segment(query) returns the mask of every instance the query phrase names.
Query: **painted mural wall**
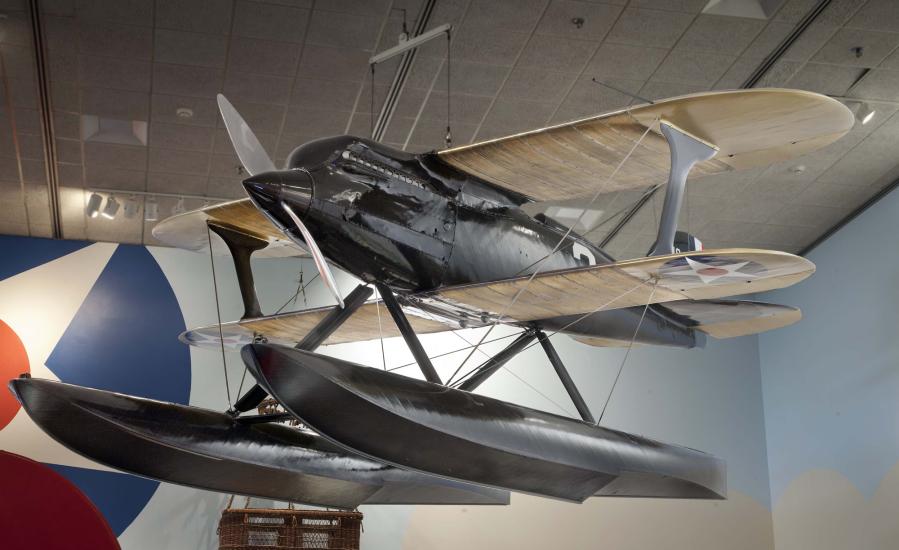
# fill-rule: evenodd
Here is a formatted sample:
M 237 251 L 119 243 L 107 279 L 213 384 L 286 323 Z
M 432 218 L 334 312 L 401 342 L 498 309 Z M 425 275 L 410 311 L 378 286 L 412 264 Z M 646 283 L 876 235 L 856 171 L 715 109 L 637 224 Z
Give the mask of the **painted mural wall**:
M 882 550 L 899 548 L 899 318 L 899 194 L 893 192 L 814 250 L 808 257 L 817 264 L 817 273 L 805 283 L 769 296 L 800 307 L 805 315 L 801 324 L 760 336 L 761 362 L 769 454 L 770 479 L 776 546 L 778 550 L 863 548 L 867 550 Z
M 377 550 L 412 548 L 577 548 L 773 549 L 758 339 L 750 337 L 723 342 L 711 340 L 707 349 L 690 351 L 634 348 L 602 418 L 603 425 L 711 452 L 728 460 L 729 500 L 718 502 L 623 499 L 593 499 L 581 506 L 514 494 L 511 507 L 365 507 L 364 549 Z M 209 255 L 160 248 L 0 237 L 0 353 L 0 372 L 6 380 L 27 371 L 35 376 L 221 410 L 250 384 L 237 354 L 227 356 L 227 385 L 220 353 L 183 347 L 175 338 L 184 328 L 213 323 L 217 318 Z M 68 451 L 38 430 L 4 390 L 0 394 L 0 449 L 37 460 L 76 486 L 95 505 L 124 549 L 164 548 L 175 549 L 217 548 L 215 527 L 227 496 L 152 481 L 110 470 Z M 574 417 L 573 407 L 538 346 L 523 353 L 478 390 L 487 395 Z M 295 258 L 255 262 L 257 288 L 264 312 L 325 305 L 329 296 L 317 280 L 296 296 L 300 280 L 309 281 L 315 273 L 311 265 Z M 560 336 L 553 341 L 596 415 L 603 409 L 625 350 L 592 348 Z M 400 339 L 359 343 L 328 347 L 324 352 L 372 366 L 385 366 L 416 377 L 411 355 Z M 228 258 L 215 259 L 222 320 L 236 319 L 242 311 L 234 274 Z M 481 338 L 478 331 L 423 336 L 423 343 L 431 355 L 458 350 Z M 443 356 L 434 362 L 444 379 L 457 367 L 465 352 Z M 350 277 L 337 276 L 344 294 L 356 284 Z M 507 341 L 487 344 L 485 353 L 497 352 Z M 485 358 L 476 354 L 472 366 Z

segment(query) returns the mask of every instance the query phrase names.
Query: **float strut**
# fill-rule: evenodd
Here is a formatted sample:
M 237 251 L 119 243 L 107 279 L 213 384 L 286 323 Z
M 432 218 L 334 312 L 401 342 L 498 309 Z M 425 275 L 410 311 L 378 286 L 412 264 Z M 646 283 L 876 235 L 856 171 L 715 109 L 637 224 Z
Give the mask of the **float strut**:
M 222 238 L 228 247 L 232 257 L 245 310 L 242 319 L 260 317 L 262 314 L 255 289 L 252 271 L 250 263 L 250 258 L 255 251 L 266 247 L 269 243 L 265 240 L 237 231 L 226 226 L 207 221 L 208 228 Z
M 521 334 L 505 348 L 486 361 L 476 369 L 474 374 L 460 385 L 459 389 L 466 391 L 473 391 L 502 367 L 515 356 L 526 348 L 533 340 L 537 334 L 536 329 L 528 329 Z
M 354 313 L 360 308 L 371 295 L 373 291 L 369 286 L 359 284 L 344 300 L 344 307 L 335 306 L 295 347 L 307 351 L 313 351 L 317 348 L 332 334 Z M 254 409 L 263 401 L 268 394 L 260 385 L 256 384 L 237 400 L 234 406 L 228 413 L 235 415 Z
M 587 405 L 565 367 L 548 337 L 541 331 L 537 331 L 537 336 L 550 362 L 554 368 L 564 387 L 578 411 L 582 419 L 586 422 L 595 423 L 595 420 Z
M 390 288 L 382 284 L 376 284 L 379 292 L 386 306 L 427 381 L 438 384 L 442 384 L 442 381 L 406 317 Z
M 656 242 L 649 256 L 665 255 L 674 253 L 674 242 L 687 176 L 695 163 L 710 159 L 717 153 L 718 149 L 692 136 L 667 122 L 661 121 L 660 127 L 669 145 L 671 159 L 669 177 Z

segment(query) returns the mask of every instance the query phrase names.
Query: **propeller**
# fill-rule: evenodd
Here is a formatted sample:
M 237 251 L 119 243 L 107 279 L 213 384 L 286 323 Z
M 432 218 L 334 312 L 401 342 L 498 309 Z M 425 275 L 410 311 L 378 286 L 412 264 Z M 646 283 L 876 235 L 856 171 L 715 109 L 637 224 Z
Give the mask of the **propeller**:
M 293 221 L 301 233 L 314 260 L 316 266 L 323 280 L 330 291 L 340 304 L 341 308 L 345 307 L 344 302 L 341 296 L 335 280 L 325 259 L 317 244 L 305 225 L 287 203 L 282 201 L 281 205 Z
M 251 176 L 264 172 L 275 171 L 276 167 L 249 126 L 229 101 L 221 94 L 217 94 L 217 102 L 228 133 L 237 154 L 243 166 Z

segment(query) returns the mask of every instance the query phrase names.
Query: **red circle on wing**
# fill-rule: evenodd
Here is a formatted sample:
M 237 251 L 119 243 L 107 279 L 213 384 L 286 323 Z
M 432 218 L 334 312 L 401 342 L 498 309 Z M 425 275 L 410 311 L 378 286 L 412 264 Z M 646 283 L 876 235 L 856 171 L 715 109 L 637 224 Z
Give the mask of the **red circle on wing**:
M 64 477 L 45 465 L 15 454 L 0 451 L 0 484 L 4 491 L 4 498 L 0 499 L 0 529 L 2 533 L 2 547 L 6 550 L 45 549 L 95 550 L 111 550 L 120 548 L 114 534 L 101 514 L 86 496 L 74 485 Z
M 716 267 L 705 267 L 697 270 L 698 275 L 709 276 L 720 276 L 728 274 L 728 270 Z
M 0 319 L 0 377 L 4 385 L 9 380 L 15 378 L 24 373 L 30 373 L 30 368 L 27 353 L 17 334 L 4 322 Z M 3 388 L 0 391 L 0 429 L 4 428 L 15 416 L 21 406 L 11 393 Z

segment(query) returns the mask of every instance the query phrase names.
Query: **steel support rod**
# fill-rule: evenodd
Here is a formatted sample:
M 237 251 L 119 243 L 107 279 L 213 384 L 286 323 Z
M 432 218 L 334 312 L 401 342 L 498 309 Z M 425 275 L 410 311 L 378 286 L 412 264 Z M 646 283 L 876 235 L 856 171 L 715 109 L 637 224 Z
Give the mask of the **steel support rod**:
M 520 335 L 504 349 L 486 361 L 474 371 L 473 375 L 462 383 L 458 388 L 465 391 L 473 391 L 505 365 L 510 360 L 527 347 L 537 335 L 537 331 L 533 329 L 528 329 Z
M 228 247 L 233 260 L 244 307 L 244 313 L 241 319 L 253 318 L 262 316 L 260 307 L 254 285 L 254 281 L 250 261 L 253 252 L 265 248 L 269 243 L 264 240 L 216 223 L 207 222 L 209 229 L 221 237 Z
M 371 295 L 373 291 L 369 286 L 359 284 L 344 300 L 345 308 L 335 307 L 294 347 L 307 351 L 313 351 L 317 348 L 332 334 L 345 323 L 348 318 L 360 308 Z M 234 415 L 254 409 L 266 398 L 267 392 L 257 383 L 238 399 L 230 413 Z
M 438 384 L 442 384 L 442 381 L 406 317 L 390 288 L 382 284 L 376 284 L 379 292 L 386 306 L 423 374 L 427 381 Z
M 537 331 L 537 336 L 548 358 L 569 396 L 579 413 L 584 422 L 595 423 L 595 420 L 586 403 L 557 353 L 548 336 L 541 331 Z

